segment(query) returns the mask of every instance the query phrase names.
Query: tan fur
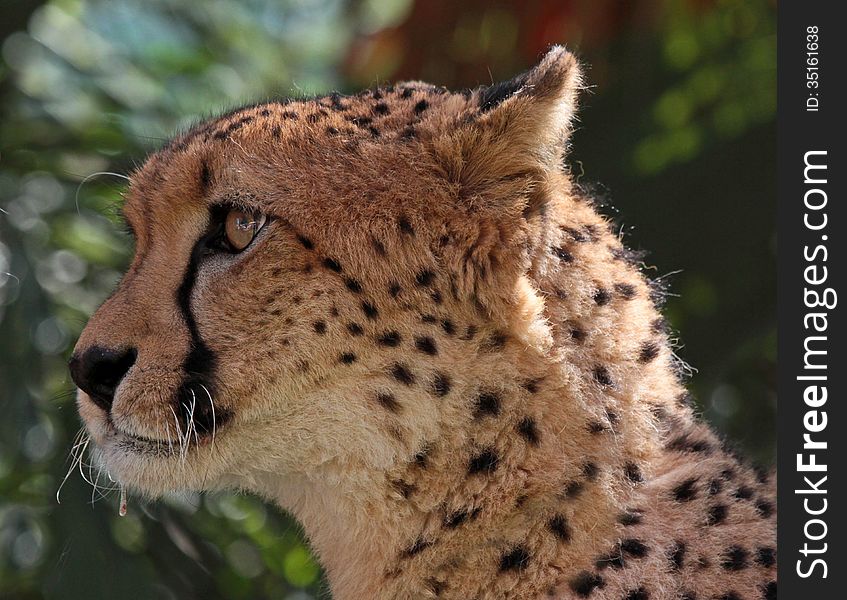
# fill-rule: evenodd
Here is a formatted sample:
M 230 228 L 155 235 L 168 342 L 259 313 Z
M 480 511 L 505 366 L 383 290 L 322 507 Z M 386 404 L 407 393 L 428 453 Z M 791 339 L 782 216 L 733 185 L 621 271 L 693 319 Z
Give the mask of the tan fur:
M 562 163 L 581 79 L 574 56 L 556 47 L 497 103 L 480 111 L 485 89 L 459 95 L 417 82 L 360 94 L 248 107 L 194 128 L 154 156 L 134 175 L 124 210 L 138 238 L 135 260 L 116 292 L 93 316 L 76 348 L 135 346 L 139 357 L 117 390 L 110 419 L 81 392 L 78 407 L 111 475 L 137 492 L 156 496 L 168 490 L 238 488 L 264 495 L 300 520 L 329 577 L 334 598 L 592 598 L 596 599 L 775 598 L 773 484 L 733 459 L 686 405 L 667 337 L 647 283 L 604 220 L 572 182 Z M 194 244 L 208 227 L 209 206 L 224 201 L 274 217 L 246 252 L 201 259 L 190 303 L 200 337 L 216 354 L 214 403 L 234 416 L 212 436 L 197 436 L 184 458 L 168 450 L 166 440 L 178 436 L 172 399 L 183 379 L 182 364 L 193 342 L 176 300 Z M 159 440 L 159 452 L 126 434 Z

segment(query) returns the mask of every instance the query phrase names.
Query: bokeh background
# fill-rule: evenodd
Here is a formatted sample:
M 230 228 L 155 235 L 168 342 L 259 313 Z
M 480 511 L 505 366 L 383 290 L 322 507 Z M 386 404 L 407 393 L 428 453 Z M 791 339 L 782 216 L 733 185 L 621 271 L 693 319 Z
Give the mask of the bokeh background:
M 2 0 L 0 26 L 0 497 L 0 597 L 17 599 L 192 598 L 304 599 L 328 596 L 328 590 L 295 522 L 254 498 L 235 495 L 179 496 L 150 506 L 131 502 L 129 515 L 119 519 L 115 494 L 95 490 L 76 472 L 68 479 L 58 505 L 55 494 L 69 465 L 68 454 L 79 425 L 64 363 L 87 317 L 109 293 L 130 256 L 131 246 L 115 215 L 125 180 L 98 172 L 128 173 L 175 131 L 226 107 L 269 97 L 355 89 L 394 79 L 413 78 L 456 87 L 470 87 L 507 78 L 531 65 L 550 43 L 568 43 L 586 61 L 591 92 L 584 96 L 571 162 L 582 183 L 593 184 L 631 247 L 648 250 L 644 272 L 669 284 L 667 315 L 680 339 L 678 353 L 698 371 L 690 383 L 703 415 L 746 453 L 767 466 L 774 461 L 775 373 L 775 2 L 766 0 L 571 0 L 510 2 L 481 0 L 204 0 Z

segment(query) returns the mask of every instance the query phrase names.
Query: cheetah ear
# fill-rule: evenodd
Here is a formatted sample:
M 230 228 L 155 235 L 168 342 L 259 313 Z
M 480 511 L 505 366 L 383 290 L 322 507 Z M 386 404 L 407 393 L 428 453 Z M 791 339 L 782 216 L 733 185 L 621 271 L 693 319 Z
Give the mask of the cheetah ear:
M 553 46 L 536 67 L 510 80 L 477 91 L 471 100 L 476 102 L 475 110 L 449 138 L 440 140 L 439 156 L 449 179 L 458 184 L 465 198 L 499 197 L 504 200 L 515 191 L 514 185 L 526 176 L 561 169 L 576 105 L 577 93 L 581 86 L 581 72 L 576 58 L 562 46 Z

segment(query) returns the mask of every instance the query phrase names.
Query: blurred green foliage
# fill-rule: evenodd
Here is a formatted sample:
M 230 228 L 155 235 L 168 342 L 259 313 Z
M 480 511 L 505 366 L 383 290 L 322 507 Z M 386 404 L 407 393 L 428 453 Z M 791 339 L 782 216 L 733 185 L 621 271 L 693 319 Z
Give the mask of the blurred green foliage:
M 255 498 L 236 495 L 182 495 L 154 504 L 132 503 L 129 516 L 120 519 L 107 476 L 83 469 L 84 478 L 100 478 L 97 491 L 74 472 L 56 503 L 56 492 L 69 464 L 66 458 L 79 426 L 64 362 L 86 319 L 113 288 L 132 251 L 116 214 L 127 173 L 174 132 L 226 107 L 267 97 L 353 89 L 389 79 L 418 78 L 460 88 L 505 78 L 530 65 L 547 45 L 559 41 L 576 48 L 588 65 L 589 92 L 585 95 L 571 161 L 582 183 L 603 183 L 597 194 L 613 197 L 605 212 L 618 220 L 630 246 L 652 250 L 645 263 L 646 274 L 666 280 L 672 292 L 666 312 L 685 343 L 677 352 L 701 371 L 691 383 L 707 418 L 761 462 L 773 462 L 775 399 L 775 5 L 765 0 L 538 1 L 286 0 L 53 0 L 4 3 L 0 45 L 0 411 L 0 598 L 313 598 L 327 593 L 318 568 L 294 522 Z

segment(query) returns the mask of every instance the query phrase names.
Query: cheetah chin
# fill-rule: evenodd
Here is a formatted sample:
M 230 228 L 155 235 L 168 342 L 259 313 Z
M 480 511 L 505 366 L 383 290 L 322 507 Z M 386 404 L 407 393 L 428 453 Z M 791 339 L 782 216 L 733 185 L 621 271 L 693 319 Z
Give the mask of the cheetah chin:
M 775 599 L 775 507 L 773 478 L 742 465 L 692 413 L 652 290 L 637 263 L 563 165 L 582 78 L 574 55 L 554 46 L 536 67 L 504 84 L 456 93 L 417 81 L 372 89 L 350 97 L 339 94 L 250 105 L 201 124 L 172 140 L 133 174 L 123 211 L 136 239 L 135 257 L 117 289 L 88 322 L 70 362 L 82 417 L 104 467 L 132 493 L 154 496 L 173 490 L 246 489 L 270 499 L 300 520 L 326 572 L 335 598 L 590 598 L 594 600 Z

